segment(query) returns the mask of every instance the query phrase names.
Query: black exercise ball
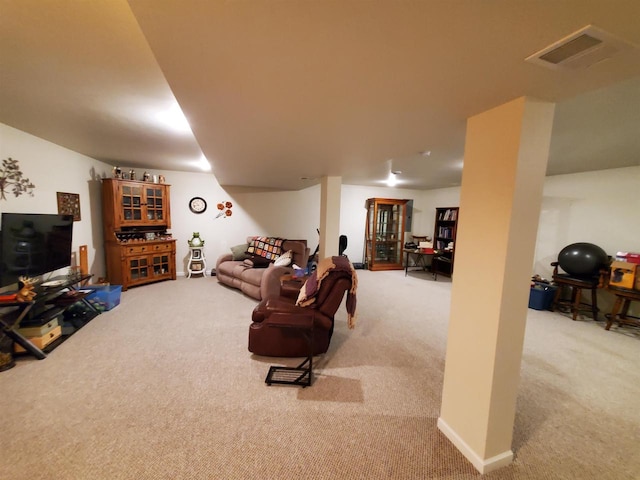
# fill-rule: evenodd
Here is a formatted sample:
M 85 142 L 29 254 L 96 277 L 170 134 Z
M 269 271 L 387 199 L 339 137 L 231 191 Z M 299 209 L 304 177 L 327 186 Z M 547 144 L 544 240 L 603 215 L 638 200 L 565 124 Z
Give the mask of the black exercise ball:
M 597 274 L 600 268 L 608 264 L 609 258 L 605 251 L 600 247 L 591 243 L 579 242 L 564 247 L 560 252 L 558 256 L 558 261 L 561 268 L 566 272 L 572 275 L 583 276 Z

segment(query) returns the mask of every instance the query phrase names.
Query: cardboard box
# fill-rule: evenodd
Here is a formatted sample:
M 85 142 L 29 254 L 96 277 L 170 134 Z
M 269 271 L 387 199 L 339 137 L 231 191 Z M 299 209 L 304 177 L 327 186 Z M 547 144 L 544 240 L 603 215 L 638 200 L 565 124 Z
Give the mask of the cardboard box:
M 59 325 L 59 319 L 55 318 L 40 326 L 29 327 L 25 328 L 18 328 L 18 332 L 25 337 L 40 337 L 47 334 L 52 330 Z
M 626 261 L 630 263 L 639 264 L 640 264 L 640 253 L 627 253 L 626 257 Z
M 62 333 L 62 326 L 57 326 L 45 334 L 41 336 L 33 337 L 26 337 L 32 344 L 41 349 L 45 348 L 48 345 L 59 338 Z M 18 353 L 27 352 L 22 346 L 15 342 L 14 347 L 14 352 Z
M 637 265 L 633 263 L 617 261 L 613 261 L 611 265 L 611 275 L 609 283 L 612 286 L 622 288 L 633 289 L 635 284 L 635 278 Z
M 635 264 L 640 264 L 640 253 L 628 252 L 617 252 L 616 257 L 616 261 L 620 261 L 627 262 Z

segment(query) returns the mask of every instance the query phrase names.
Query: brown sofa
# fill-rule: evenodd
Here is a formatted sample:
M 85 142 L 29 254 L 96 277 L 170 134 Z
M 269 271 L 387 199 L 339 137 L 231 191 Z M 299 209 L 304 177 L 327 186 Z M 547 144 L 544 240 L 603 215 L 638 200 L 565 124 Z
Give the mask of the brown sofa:
M 270 297 L 278 296 L 280 292 L 280 280 L 283 275 L 293 273 L 292 265 L 295 264 L 302 268 L 306 268 L 310 251 L 305 240 L 285 240 L 282 245 L 282 252 L 292 251 L 292 263 L 288 266 L 276 266 L 271 263 L 265 268 L 248 267 L 242 259 L 234 260 L 234 253 L 222 254 L 216 262 L 216 276 L 219 282 L 227 286 L 239 289 L 247 295 L 260 301 Z M 247 247 L 255 236 L 247 237 Z

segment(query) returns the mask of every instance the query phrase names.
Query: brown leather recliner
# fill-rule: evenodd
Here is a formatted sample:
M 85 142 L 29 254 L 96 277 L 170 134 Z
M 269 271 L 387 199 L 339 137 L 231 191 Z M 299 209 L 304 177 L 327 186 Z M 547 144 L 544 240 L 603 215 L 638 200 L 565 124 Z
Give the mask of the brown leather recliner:
M 309 355 L 309 342 L 305 331 L 294 327 L 298 322 L 307 320 L 311 317 L 313 321 L 313 351 L 314 355 L 325 353 L 329 346 L 334 327 L 334 315 L 341 304 L 345 293 L 352 289 L 352 277 L 350 273 L 343 271 L 331 271 L 322 280 L 318 288 L 315 302 L 306 307 L 296 306 L 297 297 L 287 296 L 272 297 L 261 301 L 255 308 L 252 315 L 253 322 L 249 330 L 249 351 L 257 355 L 281 357 L 304 357 Z

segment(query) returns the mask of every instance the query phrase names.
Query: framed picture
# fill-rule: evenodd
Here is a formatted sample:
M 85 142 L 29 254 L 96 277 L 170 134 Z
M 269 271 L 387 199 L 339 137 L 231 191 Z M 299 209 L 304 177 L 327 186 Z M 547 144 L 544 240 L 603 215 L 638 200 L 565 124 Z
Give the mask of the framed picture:
M 80 221 L 81 219 L 80 207 L 79 198 L 79 194 L 61 192 L 57 192 L 57 196 L 58 214 L 73 215 L 74 221 Z

